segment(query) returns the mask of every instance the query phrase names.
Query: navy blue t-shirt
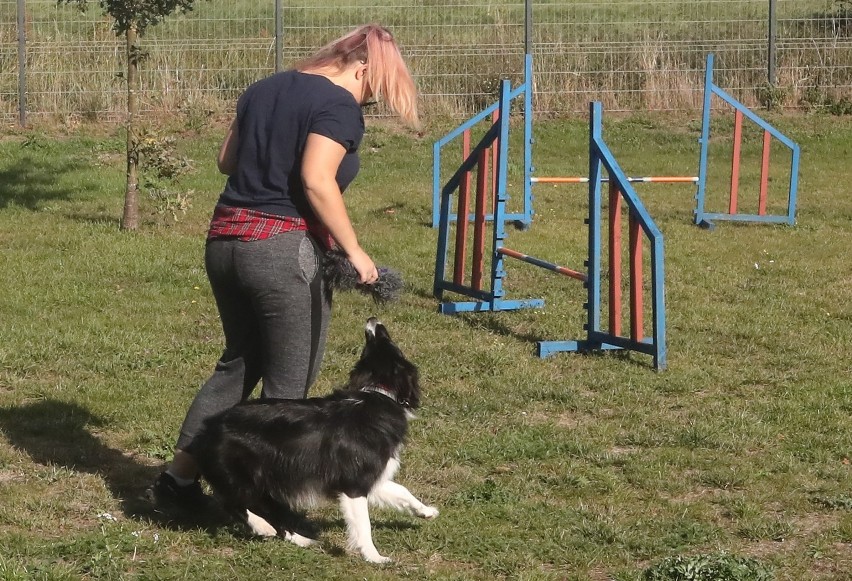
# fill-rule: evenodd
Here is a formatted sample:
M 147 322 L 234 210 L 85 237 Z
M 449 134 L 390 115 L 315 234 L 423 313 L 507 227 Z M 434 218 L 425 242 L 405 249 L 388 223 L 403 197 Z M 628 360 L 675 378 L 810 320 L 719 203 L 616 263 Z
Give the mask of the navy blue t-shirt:
M 238 100 L 236 116 L 239 135 L 236 172 L 229 177 L 218 203 L 230 206 L 248 208 L 282 216 L 313 218 L 313 213 L 306 198 L 300 171 L 305 144 L 309 133 L 323 135 L 341 144 L 347 150 L 335 178 L 342 192 L 359 172 L 359 161 L 357 150 L 364 133 L 364 122 L 361 108 L 351 93 L 322 76 L 286 70 L 251 84 Z

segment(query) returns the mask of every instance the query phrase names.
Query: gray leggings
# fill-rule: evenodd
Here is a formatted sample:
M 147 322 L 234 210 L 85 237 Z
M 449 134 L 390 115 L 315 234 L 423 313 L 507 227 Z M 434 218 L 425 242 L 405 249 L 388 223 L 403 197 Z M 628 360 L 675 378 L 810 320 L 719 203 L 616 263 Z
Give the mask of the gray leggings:
M 225 349 L 212 375 L 201 388 L 187 412 L 176 447 L 183 450 L 198 432 L 205 419 L 248 398 L 262 378 L 262 397 L 295 399 L 305 397 L 317 374 L 323 356 L 331 307 L 331 293 L 326 290 L 321 273 L 323 253 L 303 230 L 278 234 L 271 238 L 250 242 L 226 239 L 208 241 L 205 254 L 205 265 L 220 316 L 225 338 Z

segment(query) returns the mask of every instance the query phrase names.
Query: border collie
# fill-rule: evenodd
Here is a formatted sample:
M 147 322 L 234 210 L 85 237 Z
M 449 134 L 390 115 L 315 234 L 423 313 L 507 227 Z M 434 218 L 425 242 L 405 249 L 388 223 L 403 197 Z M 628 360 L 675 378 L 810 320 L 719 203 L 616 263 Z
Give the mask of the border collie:
M 300 526 L 297 511 L 314 505 L 323 500 L 338 498 L 348 533 L 348 547 L 370 562 L 383 563 L 391 560 L 379 554 L 372 540 L 368 503 L 393 508 L 426 519 L 436 518 L 439 510 L 424 504 L 393 479 L 400 465 L 399 457 L 407 431 L 407 422 L 421 401 L 417 366 L 408 361 L 391 339 L 384 325 L 375 318 L 369 318 L 365 330 L 365 346 L 344 387 L 328 396 L 296 400 L 262 399 L 242 403 L 209 419 L 188 450 L 198 462 L 201 473 L 227 511 L 246 524 L 256 534 L 269 537 L 278 534 L 304 548 L 316 542 Z

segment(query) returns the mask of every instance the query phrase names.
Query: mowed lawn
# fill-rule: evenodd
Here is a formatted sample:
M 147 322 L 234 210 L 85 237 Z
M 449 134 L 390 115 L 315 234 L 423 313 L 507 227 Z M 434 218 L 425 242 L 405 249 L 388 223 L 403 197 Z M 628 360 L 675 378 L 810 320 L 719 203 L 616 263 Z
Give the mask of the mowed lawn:
M 173 121 L 159 132 L 171 136 L 194 169 L 170 187 L 192 203 L 175 221 L 161 203 L 143 198 L 143 226 L 136 232 L 118 231 L 123 198 L 123 136 L 117 128 L 84 127 L 73 130 L 5 130 L 0 148 L 0 579 L 307 579 L 604 580 L 687 579 L 662 572 L 661 563 L 700 564 L 703 559 L 730 566 L 718 579 L 847 580 L 852 566 L 852 175 L 852 118 L 784 115 L 770 119 L 803 148 L 797 226 L 721 224 L 709 231 L 692 226 L 693 187 L 681 185 L 636 186 L 665 237 L 669 368 L 657 373 L 644 354 L 561 354 L 542 361 L 534 356 L 535 340 L 583 338 L 585 294 L 581 283 L 525 264 L 508 262 L 507 293 L 514 298 L 546 298 L 545 309 L 452 317 L 439 314 L 432 289 L 437 232 L 431 228 L 432 143 L 453 125 L 435 120 L 420 137 L 373 119 L 362 147 L 362 172 L 345 197 L 363 244 L 379 263 L 399 269 L 407 284 L 401 302 L 380 306 L 361 294 L 337 295 L 327 354 L 314 394 L 324 394 L 343 381 L 361 349 L 364 320 L 378 315 L 421 371 L 425 401 L 412 430 L 398 479 L 442 514 L 431 523 L 380 510 L 373 511 L 375 545 L 395 563 L 376 568 L 346 553 L 343 520 L 334 505 L 312 512 L 323 530 L 321 548 L 306 551 L 280 540 L 258 540 L 216 515 L 181 522 L 157 513 L 140 497 L 169 454 L 185 410 L 221 352 L 222 336 L 202 262 L 205 228 L 223 181 L 212 164 L 224 124 Z M 628 175 L 695 175 L 699 124 L 693 116 L 606 116 L 603 135 Z M 536 217 L 529 231 L 510 231 L 507 246 L 580 270 L 585 256 L 586 186 L 539 186 L 534 187 Z M 586 175 L 588 122 L 579 119 L 536 121 L 534 161 L 538 175 Z M 712 204 L 723 205 L 730 168 L 730 118 L 718 115 L 710 163 Z M 747 132 L 740 204 L 745 212 L 755 203 L 760 137 Z M 773 150 L 770 211 L 782 209 L 788 162 L 780 147 Z M 515 185 L 523 161 L 515 150 L 510 165 Z

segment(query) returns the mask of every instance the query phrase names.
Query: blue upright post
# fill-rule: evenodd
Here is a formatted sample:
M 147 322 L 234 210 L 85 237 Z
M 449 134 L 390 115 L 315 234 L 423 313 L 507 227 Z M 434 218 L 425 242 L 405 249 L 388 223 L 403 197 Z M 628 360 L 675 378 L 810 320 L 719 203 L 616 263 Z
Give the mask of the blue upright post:
M 433 143 L 433 192 L 432 215 L 432 228 L 438 227 L 440 220 L 441 190 L 441 178 L 440 174 L 441 160 L 441 150 L 442 144 L 439 140 Z
M 602 107 L 600 102 L 591 102 L 590 107 L 590 122 L 589 149 L 590 155 L 589 180 L 588 257 L 587 269 L 588 277 L 587 302 L 585 306 L 587 310 L 587 332 L 600 331 L 601 293 L 601 255 L 602 241 L 601 236 L 602 226 L 601 179 L 602 164 L 599 156 L 593 154 L 596 149 L 596 143 L 602 139 Z
M 534 171 L 532 159 L 532 146 L 534 142 L 533 132 L 533 107 L 532 103 L 533 81 L 532 54 L 525 54 L 524 95 L 524 199 L 523 205 L 524 211 L 523 227 L 530 227 L 533 214 L 532 175 Z
M 787 221 L 789 225 L 795 225 L 795 219 L 797 200 L 798 178 L 800 158 L 800 147 L 796 144 L 792 142 L 791 167 L 788 200 L 788 210 Z
M 505 221 L 506 217 L 506 205 L 508 198 L 506 188 L 508 161 L 508 153 L 510 106 L 510 85 L 508 80 L 503 80 L 501 84 L 500 103 L 498 164 L 497 173 L 496 196 L 494 203 L 493 254 L 491 258 L 492 264 L 491 276 L 495 310 L 500 310 L 500 302 L 505 293 L 502 285 L 502 281 L 505 275 L 503 255 L 497 252 L 503 245 L 506 235 Z
M 702 123 L 702 131 L 700 140 L 699 178 L 696 195 L 695 224 L 704 227 L 712 227 L 712 224 L 704 220 L 706 185 L 708 156 L 710 133 L 710 121 L 713 74 L 714 57 L 712 53 L 708 53 L 706 61 L 703 102 Z
M 494 211 L 494 235 L 492 249 L 492 270 L 491 275 L 493 299 L 492 304 L 492 310 L 497 311 L 517 310 L 524 308 L 541 308 L 545 305 L 543 299 L 504 300 L 505 292 L 503 285 L 503 280 L 506 274 L 505 267 L 505 257 L 500 251 L 503 247 L 507 235 L 506 228 L 506 222 L 510 220 L 523 221 L 523 215 L 509 214 L 506 209 L 509 198 L 507 189 L 508 177 L 508 156 L 511 101 L 518 93 L 510 91 L 510 84 L 509 80 L 503 80 L 501 84 L 499 135 L 499 145 L 497 187 Z

